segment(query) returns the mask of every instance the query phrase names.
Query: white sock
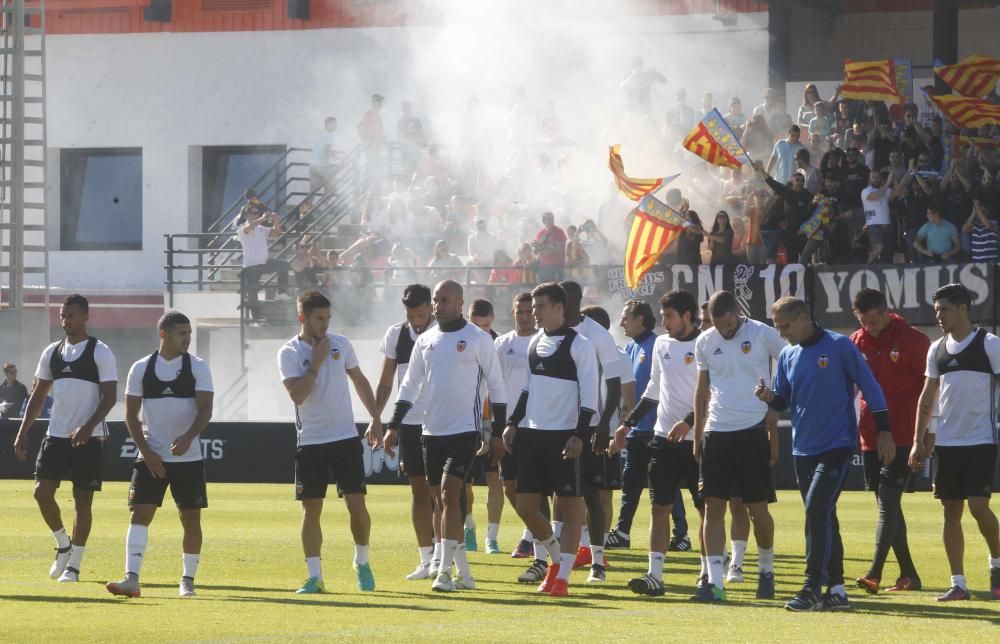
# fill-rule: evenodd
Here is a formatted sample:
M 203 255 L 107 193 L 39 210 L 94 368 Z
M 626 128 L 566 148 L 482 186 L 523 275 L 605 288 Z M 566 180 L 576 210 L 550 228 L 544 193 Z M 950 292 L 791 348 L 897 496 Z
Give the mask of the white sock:
M 561 537 L 561 533 L 563 522 L 559 521 L 553 521 L 551 522 L 553 533 L 556 539 L 558 539 Z
M 194 579 L 196 575 L 200 559 L 200 554 L 192 554 L 184 553 L 182 558 L 183 562 L 183 569 L 182 576 Z
M 759 571 L 762 572 L 774 573 L 774 552 L 773 548 L 766 549 L 764 548 L 758 548 Z
M 464 542 L 457 542 L 454 553 L 454 561 L 457 567 L 459 574 L 462 578 L 467 580 L 472 578 L 471 570 L 467 558 L 467 553 Z
M 500 527 L 498 523 L 489 523 L 487 530 L 487 541 L 496 541 L 498 538 L 499 527 Z
M 439 574 L 442 572 L 450 572 L 451 566 L 455 559 L 455 553 L 459 542 L 457 540 L 445 539 L 443 540 L 441 564 L 439 570 Z
M 708 556 L 708 567 L 709 583 L 721 589 L 724 587 L 724 555 Z
M 572 571 L 575 558 L 575 554 L 564 553 L 559 556 L 560 569 L 556 577 L 568 581 L 570 574 Z
M 737 540 L 731 540 L 732 555 L 732 559 L 730 563 L 730 567 L 742 567 L 743 566 L 748 543 L 747 541 Z
M 433 556 L 434 551 L 434 547 L 433 546 L 429 547 L 418 547 L 419 552 L 420 556 L 420 560 L 422 565 L 429 565 Z
M 354 545 L 355 552 L 354 559 L 354 563 L 360 566 L 368 563 L 369 545 L 367 544 L 363 545 L 359 544 Z
M 434 546 L 432 557 L 432 561 L 436 561 L 440 563 L 443 558 L 444 549 L 444 545 L 441 541 L 437 541 Z
M 56 541 L 58 549 L 64 549 L 72 546 L 71 541 L 64 527 L 59 529 L 59 530 L 51 532 Z
M 468 514 L 465 518 L 464 525 L 465 529 L 470 529 L 474 530 L 476 528 L 474 518 L 472 514 Z
M 536 560 L 546 561 L 546 550 L 538 539 L 533 540 L 534 556 Z
M 307 557 L 306 560 L 308 573 L 309 577 L 322 580 L 321 561 L 321 557 Z
M 662 582 L 662 578 L 664 562 L 664 553 L 653 552 L 649 552 L 648 557 L 649 562 L 648 567 L 648 574 L 652 577 Z
M 557 537 L 554 535 L 547 540 L 541 543 L 541 545 L 548 554 L 552 564 L 560 565 L 561 559 L 561 553 L 559 541 Z
M 956 586 L 964 590 L 967 590 L 966 579 L 964 575 L 951 575 L 951 586 Z
M 844 584 L 838 584 L 829 588 L 830 595 L 835 595 L 846 596 L 846 590 Z
M 701 568 L 699 576 L 704 576 L 709 574 L 709 570 L 708 557 L 704 555 L 700 557 L 701 561 Z
M 590 549 L 592 556 L 592 564 L 604 565 L 604 548 L 605 547 L 591 544 Z
M 67 564 L 67 568 L 72 568 L 78 571 L 81 570 L 82 557 L 84 556 L 85 546 L 72 545 L 69 559 Z
M 1000 555 L 995 557 L 989 556 L 989 566 L 992 568 L 1000 568 Z
M 584 526 L 581 531 L 580 546 L 584 548 L 587 548 L 591 546 L 591 543 L 589 529 L 587 526 Z
M 522 536 L 522 540 L 531 541 L 533 540 L 533 534 L 530 530 L 526 529 L 523 532 Z
M 126 534 L 126 573 L 131 573 L 137 576 L 139 575 L 143 561 L 144 554 L 148 543 L 148 526 L 134 524 L 130 524 Z

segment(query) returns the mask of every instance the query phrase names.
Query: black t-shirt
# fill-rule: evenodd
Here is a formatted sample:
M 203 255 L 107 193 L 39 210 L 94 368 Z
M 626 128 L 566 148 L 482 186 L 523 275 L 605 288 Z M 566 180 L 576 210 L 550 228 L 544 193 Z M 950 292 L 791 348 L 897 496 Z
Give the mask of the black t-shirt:
M 873 153 L 873 166 L 876 168 L 883 168 L 889 165 L 889 154 L 894 145 L 894 141 L 881 136 L 872 144 L 871 149 Z
M 840 192 L 840 202 L 843 208 L 855 208 L 861 206 L 861 192 L 868 184 L 870 173 L 869 167 L 859 164 L 853 167 L 848 165 L 843 174 Z
M 912 185 L 910 192 L 905 199 L 906 213 L 906 227 L 909 229 L 919 229 L 927 220 L 926 216 L 927 210 L 933 199 L 933 195 L 928 195 L 921 189 L 919 185 Z
M 726 240 L 722 242 L 711 241 L 712 246 L 711 257 L 711 264 L 730 264 L 734 262 L 733 249 L 734 233 L 732 228 L 728 227 L 725 231 L 716 234 L 721 234 Z
M 907 164 L 912 160 L 917 158 L 922 153 L 926 153 L 930 157 L 930 151 L 926 145 L 921 141 L 919 140 L 912 144 L 907 142 L 905 138 L 899 143 L 899 148 Z M 932 157 L 932 167 L 936 169 L 941 166 L 934 166 Z
M 956 182 L 952 182 L 941 196 L 944 204 L 944 208 L 943 217 L 960 229 L 971 213 L 973 204 L 972 200 L 961 185 Z
M 704 237 L 700 234 L 694 234 L 687 230 L 681 233 L 677 243 L 677 264 L 697 265 L 701 263 L 700 247 Z

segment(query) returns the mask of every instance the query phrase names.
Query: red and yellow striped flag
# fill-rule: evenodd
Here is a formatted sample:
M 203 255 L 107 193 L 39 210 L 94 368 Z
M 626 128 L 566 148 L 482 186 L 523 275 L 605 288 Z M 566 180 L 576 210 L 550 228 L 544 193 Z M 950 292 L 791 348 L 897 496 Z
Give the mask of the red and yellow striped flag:
M 738 138 L 725 121 L 717 109 L 713 107 L 685 138 L 682 144 L 684 148 L 713 165 L 736 169 L 740 168 L 744 163 L 749 163 L 750 159 Z
M 1000 77 L 1000 61 L 981 55 L 970 55 L 954 65 L 938 65 L 934 66 L 934 72 L 956 92 L 966 97 L 979 98 L 992 94 Z
M 840 99 L 849 99 L 882 101 L 892 104 L 900 104 L 904 102 L 902 97 L 897 88 L 894 64 L 892 59 L 872 61 L 850 61 L 848 58 L 845 62 L 845 79 L 839 95 Z
M 622 158 L 620 154 L 620 144 L 610 146 L 608 164 L 620 191 L 632 200 L 637 201 L 648 193 L 654 192 L 667 184 L 678 176 L 678 174 L 666 177 L 653 179 L 645 178 L 631 178 L 626 175 Z
M 931 96 L 931 99 L 946 118 L 960 128 L 978 128 L 988 125 L 1000 123 L 1000 106 L 988 102 L 982 99 L 951 95 Z
M 630 289 L 636 289 L 639 285 L 643 275 L 653 267 L 660 256 L 681 234 L 685 221 L 682 215 L 648 193 L 641 200 L 635 210 L 635 214 L 626 249 L 625 266 L 626 285 Z

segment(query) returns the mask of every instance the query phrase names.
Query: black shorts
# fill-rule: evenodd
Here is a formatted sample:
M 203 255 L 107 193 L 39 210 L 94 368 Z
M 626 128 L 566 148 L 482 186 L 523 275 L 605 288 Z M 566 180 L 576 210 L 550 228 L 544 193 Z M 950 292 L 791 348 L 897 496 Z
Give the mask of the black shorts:
M 896 454 L 889 466 L 883 466 L 877 450 L 863 451 L 862 455 L 866 489 L 878 493 L 881 483 L 885 481 L 891 481 L 896 487 L 909 492 L 914 491 L 915 479 L 909 467 L 908 461 L 911 446 L 897 446 Z
M 327 443 L 301 446 L 297 448 L 295 456 L 295 472 L 296 500 L 315 499 L 325 498 L 328 485 L 331 481 L 337 483 L 338 495 L 366 493 L 363 457 L 363 447 L 360 436 Z
M 409 476 L 421 477 L 426 476 L 426 471 L 421 443 L 422 425 L 412 425 L 402 424 L 399 429 L 399 466 L 400 472 Z
M 517 476 L 516 455 L 517 454 L 508 452 L 500 459 L 499 468 L 502 481 L 516 481 Z
M 699 466 L 694 457 L 692 441 L 673 442 L 657 435 L 648 444 L 649 463 L 648 468 L 648 477 L 650 502 L 659 505 L 671 505 L 675 502 L 677 491 L 683 483 L 687 488 L 696 507 L 700 509 L 704 504 L 699 489 Z
M 103 438 L 92 437 L 81 447 L 76 448 L 72 446 L 70 438 L 45 436 L 36 460 L 35 473 L 35 480 L 52 480 L 58 483 L 67 478 L 72 481 L 74 488 L 92 491 L 102 490 L 103 452 Z
M 440 486 L 445 475 L 450 475 L 468 481 L 470 477 L 478 448 L 480 439 L 479 432 L 474 431 L 444 436 L 423 435 L 421 439 L 428 482 L 432 487 Z
M 590 443 L 586 442 L 580 458 L 582 465 L 584 482 L 602 490 L 620 490 L 622 486 L 622 477 L 621 454 L 610 456 L 606 454 L 594 454 Z
M 143 460 L 137 460 L 133 466 L 133 472 L 129 489 L 128 502 L 129 507 L 148 504 L 161 507 L 168 485 L 175 503 L 179 509 L 199 509 L 207 507 L 207 492 L 203 460 L 186 462 L 162 462 L 166 472 L 166 477 L 162 479 L 157 478 L 152 474 Z
M 519 428 L 516 435 L 517 480 L 516 487 L 518 493 L 552 495 L 567 497 L 579 497 L 583 494 L 581 457 L 570 460 L 565 460 L 562 453 L 569 438 L 574 435 L 574 430 L 544 430 L 525 428 Z
M 767 431 L 762 423 L 749 429 L 730 432 L 706 432 L 702 452 L 701 472 L 703 481 L 702 493 L 704 498 L 728 499 L 732 497 L 740 497 L 746 504 L 770 501 L 775 496 L 770 459 L 770 448 Z
M 970 446 L 935 446 L 935 454 L 937 465 L 934 480 L 934 497 L 943 500 L 959 500 L 974 497 L 990 498 L 995 474 L 997 457 L 997 446 L 992 444 Z

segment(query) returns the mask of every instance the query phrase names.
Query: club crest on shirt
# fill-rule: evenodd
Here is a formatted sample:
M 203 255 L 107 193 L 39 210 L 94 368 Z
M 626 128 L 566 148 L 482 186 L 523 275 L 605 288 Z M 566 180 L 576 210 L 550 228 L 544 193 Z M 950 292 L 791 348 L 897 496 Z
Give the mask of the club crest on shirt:
M 301 495 L 304 491 L 304 487 L 302 483 L 297 481 L 296 486 L 296 491 L 297 495 Z
M 467 342 L 464 340 L 460 340 L 457 344 L 457 349 L 459 353 L 464 352 L 467 346 Z
M 693 363 L 695 358 L 695 356 L 693 352 L 687 352 L 684 357 L 684 361 L 685 365 L 689 365 Z
M 331 350 L 331 356 L 333 360 L 335 360 L 339 361 L 341 358 L 341 353 L 339 349 L 335 348 Z
M 745 354 L 749 354 L 752 348 L 752 345 L 750 341 L 744 341 L 741 345 L 741 351 Z
M 893 348 L 889 354 L 890 360 L 894 363 L 898 362 L 900 355 L 900 353 L 898 349 Z
M 827 354 L 823 354 L 818 357 L 817 363 L 820 368 L 826 368 L 829 364 L 829 360 Z
M 641 363 L 645 362 L 646 358 L 646 354 L 644 350 L 641 350 L 638 357 L 639 362 Z

